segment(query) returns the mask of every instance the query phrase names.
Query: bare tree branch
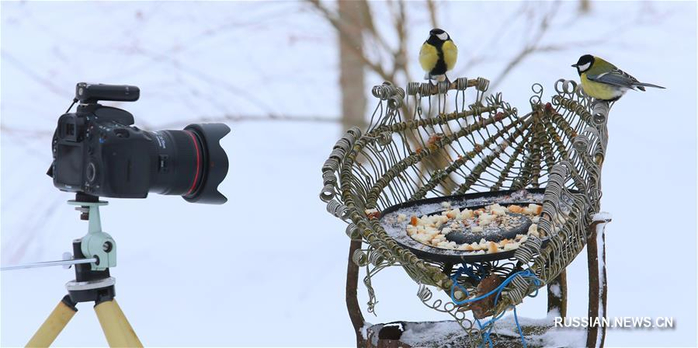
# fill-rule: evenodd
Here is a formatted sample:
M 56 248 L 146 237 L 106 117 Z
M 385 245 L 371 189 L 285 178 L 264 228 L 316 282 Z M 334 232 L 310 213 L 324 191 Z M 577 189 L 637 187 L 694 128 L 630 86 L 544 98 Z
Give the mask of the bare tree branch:
M 437 18 L 438 17 L 437 12 L 436 4 L 435 4 L 434 0 L 426 0 L 426 2 L 427 8 L 430 16 L 430 21 L 432 28 L 440 28 Z
M 591 13 L 591 1 L 589 0 L 581 0 L 579 1 L 578 12 L 581 14 L 579 15 L 584 15 L 589 13 L 590 11 Z
M 3 60 L 10 63 L 14 65 L 23 73 L 53 93 L 61 96 L 65 95 L 65 91 L 61 87 L 54 84 L 52 80 L 45 78 L 41 76 L 29 66 L 24 63 L 5 50 L 4 49 L 0 51 Z
M 493 32 L 488 43 L 483 46 L 486 52 L 490 52 L 492 47 L 496 45 L 497 41 L 503 37 L 505 32 L 515 27 L 516 26 L 510 25 L 525 13 L 525 9 L 528 3 L 521 3 L 520 9 L 513 11 L 511 15 L 502 21 L 504 23 L 508 23 L 508 25 L 500 25 L 497 31 Z M 490 56 L 478 54 L 474 54 L 468 50 L 468 54 L 471 54 L 470 58 L 466 61 L 461 70 L 470 71 L 475 66 L 483 62 L 493 59 L 496 53 Z
M 398 41 L 399 43 L 397 51 L 394 52 L 394 75 L 398 72 L 402 72 L 408 81 L 412 81 L 411 77 L 409 73 L 408 64 L 407 47 L 408 39 L 407 22 L 405 4 L 404 0 L 399 0 L 397 3 L 397 9 L 394 21 L 395 29 L 398 35 Z
M 190 123 L 213 122 L 232 123 L 255 122 L 284 122 L 307 123 L 314 123 L 337 124 L 341 123 L 341 119 L 336 117 L 318 116 L 295 116 L 271 114 L 267 115 L 239 115 L 225 114 L 225 115 L 209 117 L 200 117 L 152 125 L 148 125 L 147 129 L 153 130 L 158 129 L 181 127 Z M 37 138 L 53 136 L 53 130 L 41 130 L 17 128 L 1 124 L 0 129 L 3 135 L 7 136 L 28 137 Z
M 552 5 L 549 11 L 545 13 L 538 26 L 533 38 L 513 57 L 493 81 L 490 87 L 490 90 L 495 90 L 502 80 L 526 58 L 532 54 L 540 51 L 539 43 L 548 31 L 550 21 L 556 14 L 561 4 L 559 0 Z M 534 24 L 532 20 L 530 24 Z
M 334 117 L 314 116 L 293 116 L 272 114 L 259 116 L 251 115 L 235 115 L 227 114 L 227 115 L 208 117 L 204 117 L 167 123 L 158 125 L 157 128 L 180 127 L 185 124 L 199 122 L 216 122 L 231 123 L 254 122 L 284 122 L 307 123 L 317 123 L 338 124 L 342 122 L 341 118 Z
M 368 4 L 368 1 L 363 1 L 364 12 L 365 26 L 364 28 L 373 40 L 378 43 L 379 47 L 388 52 L 392 52 L 393 50 L 384 37 L 377 31 L 371 10 L 371 8 Z
M 338 32 L 343 39 L 350 43 L 350 47 L 358 47 L 353 37 L 347 34 L 336 14 L 333 13 L 323 5 L 321 4 L 319 0 L 308 0 L 323 16 Z M 370 60 L 360 52 L 357 51 L 356 54 L 361 58 L 365 65 L 375 72 L 388 82 L 394 80 L 394 73 L 392 74 L 385 71 L 381 65 Z

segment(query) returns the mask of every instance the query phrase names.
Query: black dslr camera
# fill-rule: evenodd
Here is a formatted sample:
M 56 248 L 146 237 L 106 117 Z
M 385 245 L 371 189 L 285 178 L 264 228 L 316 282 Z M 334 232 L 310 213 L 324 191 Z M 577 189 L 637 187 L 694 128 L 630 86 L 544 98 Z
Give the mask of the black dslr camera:
M 190 124 L 182 130 L 145 131 L 134 126 L 134 118 L 132 114 L 122 109 L 100 105 L 99 100 L 135 102 L 139 97 L 139 88 L 134 86 L 77 83 L 75 102 L 80 102 L 75 113 L 66 113 L 59 118 L 52 142 L 53 162 L 47 174 L 53 177 L 54 185 L 61 190 L 96 196 L 123 198 L 145 198 L 149 192 L 171 195 L 180 195 L 189 202 L 217 204 L 225 203 L 227 199 L 216 189 L 228 172 L 228 161 L 226 153 L 218 142 L 231 130 L 227 125 L 219 123 Z

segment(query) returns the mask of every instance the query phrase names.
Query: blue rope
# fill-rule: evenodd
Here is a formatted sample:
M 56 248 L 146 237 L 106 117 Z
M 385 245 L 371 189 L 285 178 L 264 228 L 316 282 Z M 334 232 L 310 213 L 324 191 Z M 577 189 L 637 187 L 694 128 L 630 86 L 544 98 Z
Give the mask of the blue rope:
M 476 270 L 474 269 L 469 265 L 463 264 L 462 266 L 456 273 L 453 277 L 456 278 L 460 277 L 464 272 L 468 277 L 469 277 L 476 280 L 478 282 L 482 280 L 481 276 L 477 275 Z M 485 270 L 483 266 L 478 264 L 474 265 L 478 268 L 479 273 L 484 275 L 485 274 Z
M 496 307 L 497 302 L 503 290 L 517 275 L 526 278 L 532 278 L 536 288 L 535 292 L 528 296 L 533 297 L 537 296 L 541 281 L 534 273 L 529 270 L 519 271 L 511 275 L 501 283 L 498 287 L 483 295 L 470 299 L 465 299 L 460 301 L 455 298 L 455 291 L 456 287 L 465 293 L 465 297 L 469 297 L 469 293 L 466 288 L 460 285 L 457 280 L 463 273 L 469 276 L 472 274 L 474 279 L 480 281 L 481 277 L 475 275 L 472 268 L 468 265 L 464 265 L 452 276 L 453 284 L 450 293 L 452 301 L 457 305 L 461 305 L 481 300 L 495 294 L 494 307 Z M 481 331 L 486 327 L 488 328 L 482 333 L 484 342 L 487 342 L 489 347 L 492 348 L 493 344 L 490 335 L 496 321 L 503 317 L 507 310 L 487 321 L 483 325 L 478 318 L 474 318 Z M 508 308 L 513 308 L 515 323 L 522 342 L 523 348 L 527 347 L 524 335 L 521 327 L 519 323 L 517 314 L 516 307 L 512 305 Z

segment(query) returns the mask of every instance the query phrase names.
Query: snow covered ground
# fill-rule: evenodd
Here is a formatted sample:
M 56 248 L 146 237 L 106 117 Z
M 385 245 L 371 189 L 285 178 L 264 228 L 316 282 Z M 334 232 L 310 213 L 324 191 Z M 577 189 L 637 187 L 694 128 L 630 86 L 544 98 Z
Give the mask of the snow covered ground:
M 271 115 L 339 117 L 338 63 L 334 31 L 304 4 L 292 2 L 232 2 L 222 3 L 160 2 L 60 2 L 56 3 L 2 2 L 1 54 L 1 259 L 2 265 L 56 259 L 88 228 L 64 201 L 72 197 L 55 189 L 45 172 L 50 163 L 50 137 L 57 118 L 69 104 L 76 81 L 134 84 L 142 88 L 140 101 L 118 105 L 134 113 L 137 124 L 149 129 L 180 128 L 193 121 L 225 115 L 256 116 Z M 113 269 L 120 304 L 146 346 L 352 346 L 354 338 L 344 304 L 344 277 L 348 244 L 342 223 L 327 213 L 319 198 L 321 166 L 342 131 L 337 123 L 258 121 L 229 123 L 233 131 L 222 141 L 230 157 L 230 173 L 220 188 L 230 199 L 224 206 L 193 205 L 175 197 L 153 195 L 146 200 L 112 200 L 102 211 L 103 226 L 119 243 L 119 265 Z M 544 37 L 543 44 L 579 43 L 565 49 L 531 55 L 496 87 L 514 105 L 525 110 L 533 81 L 544 84 L 549 98 L 555 79 L 577 77 L 570 65 L 587 51 L 605 57 L 641 80 L 666 86 L 667 90 L 631 92 L 613 107 L 609 123 L 610 139 L 604 168 L 602 208 L 614 216 L 606 231 L 609 292 L 608 316 L 674 316 L 675 330 L 608 330 L 607 346 L 696 346 L 696 4 L 691 2 L 594 2 L 590 16 L 576 18 L 576 2 L 565 2 L 554 22 L 556 30 Z M 522 5 L 514 2 L 466 2 L 440 4 L 441 22 L 460 47 L 462 63 L 475 54 L 489 59 L 471 70 L 461 65 L 453 75 L 494 78 L 525 38 L 527 29 L 521 21 L 507 21 Z M 72 270 L 52 268 L 1 273 L 1 346 L 22 346 L 64 294 L 64 283 L 72 278 Z M 378 318 L 365 314 L 370 322 L 448 319 L 424 307 L 415 296 L 418 287 L 398 268 L 387 270 L 375 279 Z M 55 343 L 60 346 L 100 346 L 106 344 L 90 305 L 82 304 L 77 315 Z M 569 316 L 586 316 L 586 262 L 584 253 L 569 267 Z M 429 28 L 423 3 L 409 3 L 413 76 L 421 76 L 415 55 Z M 540 296 L 522 304 L 518 314 L 532 318 L 545 318 L 545 297 Z M 504 33 L 492 43 L 488 22 Z M 375 75 L 368 75 L 368 85 L 382 83 Z M 385 25 L 384 8 L 376 17 Z

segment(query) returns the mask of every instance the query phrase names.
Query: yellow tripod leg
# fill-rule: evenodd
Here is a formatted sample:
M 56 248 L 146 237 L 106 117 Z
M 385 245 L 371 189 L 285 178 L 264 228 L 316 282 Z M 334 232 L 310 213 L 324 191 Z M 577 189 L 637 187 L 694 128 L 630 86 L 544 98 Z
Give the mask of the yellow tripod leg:
M 135 332 L 131 326 L 115 300 L 100 302 L 94 308 L 109 345 L 112 347 L 143 347 Z
M 26 347 L 49 347 L 73 317 L 77 311 L 69 297 L 67 295 L 55 308 L 27 344 Z
M 131 340 L 133 344 L 133 346 L 137 346 L 141 347 L 143 346 L 136 334 L 135 331 L 131 326 L 123 312 L 117 302 L 116 299 L 113 299 L 113 304 L 114 302 L 115 307 L 118 311 L 119 316 L 122 321 L 122 325 L 126 328 L 126 330 L 132 334 Z

